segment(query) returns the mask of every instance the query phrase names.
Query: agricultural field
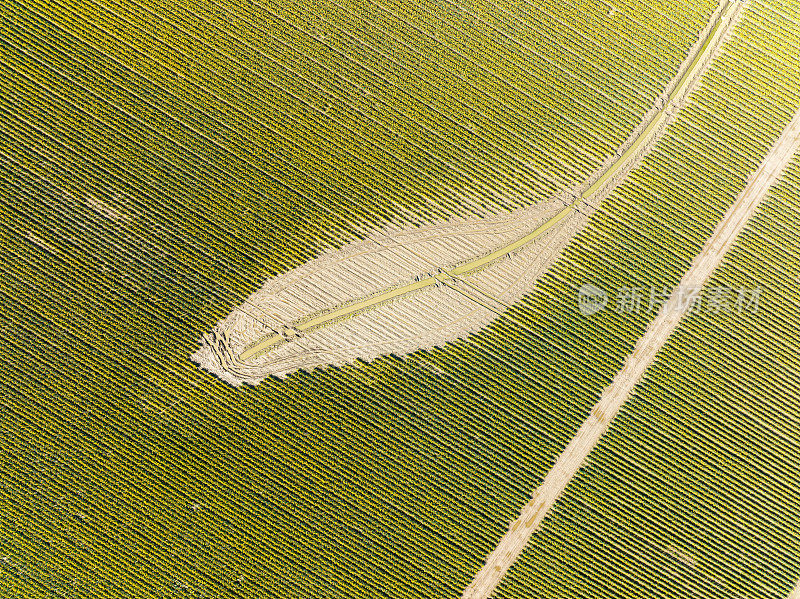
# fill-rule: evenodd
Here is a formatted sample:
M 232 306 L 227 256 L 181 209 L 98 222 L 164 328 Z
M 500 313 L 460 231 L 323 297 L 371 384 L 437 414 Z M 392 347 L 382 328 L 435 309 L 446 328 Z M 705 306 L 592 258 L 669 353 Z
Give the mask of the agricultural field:
M 0 305 L 0 448 L 0 597 L 450 598 L 460 596 L 641 336 L 654 313 L 609 308 L 589 318 L 577 310 L 576 292 L 587 283 L 606 290 L 674 287 L 800 105 L 800 3 L 750 0 L 732 38 L 654 149 L 603 203 L 534 290 L 482 331 L 442 347 L 264 380 L 259 386 L 233 388 L 190 362 L 201 335 L 268 279 L 389 224 L 402 228 L 454 217 L 483 217 L 542 202 L 582 182 L 608 162 L 664 91 L 718 7 L 716 1 L 449 2 L 286 1 L 11 0 L 0 7 L 0 173 Z M 794 307 L 798 290 L 796 218 L 800 166 L 792 166 L 714 280 L 714 285 L 762 287 L 763 312 L 688 317 L 496 594 L 500 597 L 785 597 L 800 577 L 795 468 Z
M 560 503 L 534 546 L 512 573 L 498 597 L 518 597 L 534 588 L 540 597 L 786 597 L 800 576 L 798 481 L 795 463 L 798 442 L 797 365 L 793 350 L 798 326 L 794 316 L 800 295 L 800 265 L 793 241 L 800 202 L 800 162 L 796 161 L 746 231 L 725 265 L 708 284 L 708 289 L 761 289 L 758 311 L 697 310 L 676 333 L 579 478 Z

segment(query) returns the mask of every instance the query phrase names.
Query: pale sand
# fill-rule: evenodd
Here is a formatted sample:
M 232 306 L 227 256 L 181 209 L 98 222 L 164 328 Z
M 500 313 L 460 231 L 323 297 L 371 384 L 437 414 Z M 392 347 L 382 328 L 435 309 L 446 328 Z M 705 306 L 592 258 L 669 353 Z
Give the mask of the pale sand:
M 490 597 L 506 572 L 524 550 L 532 535 L 603 435 L 669 337 L 674 332 L 690 305 L 686 300 L 685 290 L 701 288 L 709 279 L 748 222 L 753 216 L 772 185 L 778 180 L 800 146 L 800 112 L 799 110 L 757 170 L 750 176 L 747 186 L 727 212 L 672 294 L 639 340 L 622 368 L 604 391 L 587 419 L 551 469 L 529 503 L 524 506 L 518 519 L 514 521 L 473 581 L 462 594 L 463 599 L 485 599 Z
M 368 240 L 348 244 L 271 279 L 207 335 L 191 359 L 230 384 L 257 384 L 267 376 L 284 376 L 296 370 L 342 365 L 358 359 L 368 361 L 388 353 L 402 356 L 415 351 L 440 346 L 480 330 L 521 297 L 534 290 L 539 277 L 548 270 L 579 231 L 583 229 L 597 205 L 626 178 L 659 141 L 718 52 L 738 19 L 741 5 L 723 2 L 687 57 L 673 81 L 622 146 L 590 178 L 555 197 L 531 207 L 492 217 L 437 223 L 420 228 L 378 231 Z

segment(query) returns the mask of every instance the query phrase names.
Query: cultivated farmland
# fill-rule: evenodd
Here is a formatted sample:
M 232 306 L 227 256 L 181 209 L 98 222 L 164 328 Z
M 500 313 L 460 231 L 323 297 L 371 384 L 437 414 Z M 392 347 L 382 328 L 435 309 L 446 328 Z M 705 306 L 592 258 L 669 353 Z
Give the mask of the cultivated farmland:
M 525 589 L 536 588 L 542 597 L 573 597 L 581 593 L 599 597 L 685 597 L 700 592 L 707 597 L 786 597 L 798 578 L 800 558 L 796 541 L 800 523 L 797 470 L 794 465 L 798 441 L 797 366 L 793 354 L 797 323 L 793 316 L 798 303 L 798 254 L 791 240 L 795 233 L 800 187 L 800 165 L 796 162 L 775 190 L 724 267 L 705 289 L 761 289 L 758 311 L 699 310 L 680 328 L 576 484 L 562 500 L 539 541 L 511 575 L 500 597 L 518 597 Z
M 584 180 L 610 157 L 654 104 L 717 8 L 716 2 L 405 2 L 9 1 L 0 6 L 0 78 L 3 121 L 0 131 L 1 374 L 0 597 L 133 597 L 442 598 L 460 595 L 627 356 L 652 316 L 607 310 L 588 318 L 576 311 L 576 291 L 586 282 L 605 288 L 674 286 L 800 104 L 800 4 L 752 0 L 736 33 L 654 151 L 600 207 L 535 291 L 481 332 L 438 349 L 265 380 L 259 387 L 234 389 L 190 363 L 198 337 L 268 279 L 388 224 L 417 225 L 453 217 L 481 217 L 540 202 Z M 791 472 L 793 386 L 787 352 L 793 296 L 771 293 L 772 309 L 746 321 L 686 323 L 578 482 L 500 592 L 501 597 L 606 597 L 781 596 L 800 578 Z M 718 280 L 735 280 L 741 271 L 772 288 L 795 276 L 796 229 L 791 224 L 796 169 L 769 203 Z M 772 433 L 739 441 L 748 428 L 728 416 L 758 414 Z M 677 458 L 660 479 L 639 474 L 672 447 Z M 723 450 L 706 458 L 709 429 Z M 752 398 L 736 403 L 743 372 Z M 678 514 L 686 526 L 672 529 L 670 514 Z M 766 549 L 752 549 L 754 530 Z

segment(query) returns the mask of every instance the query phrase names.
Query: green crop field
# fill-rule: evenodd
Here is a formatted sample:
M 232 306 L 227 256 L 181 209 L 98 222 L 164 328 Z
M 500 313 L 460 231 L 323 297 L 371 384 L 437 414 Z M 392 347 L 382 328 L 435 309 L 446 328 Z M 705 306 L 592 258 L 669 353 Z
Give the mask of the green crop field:
M 486 215 L 533 204 L 584 181 L 614 154 L 669 84 L 718 5 L 713 1 L 580 0 L 523 2 L 195 0 L 173 3 L 149 0 L 9 0 L 0 6 L 0 451 L 0 598 L 436 598 L 458 598 L 581 424 L 655 314 L 608 309 L 588 319 L 577 310 L 576 290 L 586 283 L 608 290 L 675 286 L 800 105 L 800 3 L 790 0 L 752 0 L 733 36 L 657 146 L 604 202 L 536 289 L 480 333 L 436 349 L 266 380 L 256 387 L 232 388 L 190 362 L 201 335 L 268 279 L 387 224 L 418 225 L 446 218 Z M 714 277 L 713 284 L 764 288 L 758 314 L 689 315 L 496 594 L 503 598 L 785 597 L 800 577 L 800 506 L 797 502 L 796 303 L 800 302 L 797 222 L 800 169 L 795 163 Z
M 728 261 L 709 284 L 709 288 L 760 289 L 759 311 L 710 312 L 698 309 L 673 338 L 573 489 L 565 496 L 539 542 L 514 571 L 500 597 L 518 597 L 535 588 L 541 597 L 754 597 L 787 597 L 800 572 L 798 481 L 796 464 L 800 407 L 797 400 L 799 377 L 795 347 L 798 324 L 794 315 L 800 300 L 800 264 L 794 239 L 800 202 L 800 163 L 796 162 L 772 194 Z

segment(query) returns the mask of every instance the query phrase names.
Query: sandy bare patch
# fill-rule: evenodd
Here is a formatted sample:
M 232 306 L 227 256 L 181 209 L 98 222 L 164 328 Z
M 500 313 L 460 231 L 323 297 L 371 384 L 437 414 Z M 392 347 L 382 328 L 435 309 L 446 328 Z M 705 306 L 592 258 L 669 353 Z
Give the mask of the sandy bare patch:
M 25 234 L 25 239 L 49 253 L 54 255 L 58 253 L 56 249 L 46 241 L 38 235 L 31 231 L 27 231 Z
M 338 251 L 329 251 L 301 266 L 271 279 L 204 337 L 192 360 L 231 384 L 256 384 L 268 376 L 283 376 L 300 369 L 340 365 L 360 359 L 368 361 L 389 353 L 401 356 L 422 349 L 430 349 L 478 331 L 524 295 L 532 291 L 541 275 L 554 263 L 574 236 L 585 226 L 596 207 L 656 145 L 719 50 L 739 14 L 741 4 L 724 2 L 692 49 L 675 78 L 623 145 L 587 180 L 549 200 L 509 213 L 484 218 L 458 219 L 417 228 L 383 229 L 367 240 L 348 244 Z
M 90 193 L 84 194 L 84 200 L 87 206 L 106 219 L 113 221 L 127 221 L 132 220 L 130 216 L 125 214 L 119 209 L 113 206 L 109 201 L 105 201 Z M 114 195 L 113 198 L 118 204 L 120 199 L 118 195 Z

